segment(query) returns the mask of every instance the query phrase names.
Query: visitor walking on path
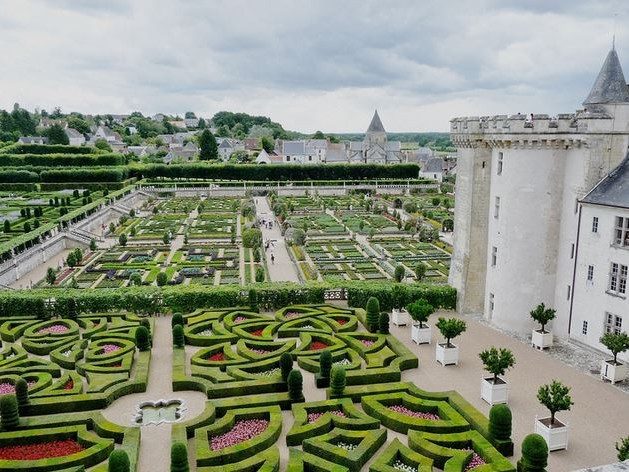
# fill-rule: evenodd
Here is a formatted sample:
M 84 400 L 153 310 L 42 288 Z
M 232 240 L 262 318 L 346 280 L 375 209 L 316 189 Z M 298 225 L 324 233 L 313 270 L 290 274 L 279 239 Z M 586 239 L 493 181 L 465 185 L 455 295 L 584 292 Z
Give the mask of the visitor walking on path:
M 274 264 L 275 257 L 273 253 L 271 253 L 271 263 Z

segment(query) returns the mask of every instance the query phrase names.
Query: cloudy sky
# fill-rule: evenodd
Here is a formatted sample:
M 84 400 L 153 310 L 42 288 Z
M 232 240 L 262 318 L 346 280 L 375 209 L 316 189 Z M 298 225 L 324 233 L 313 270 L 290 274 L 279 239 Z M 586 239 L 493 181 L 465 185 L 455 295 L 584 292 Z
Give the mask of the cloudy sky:
M 65 111 L 92 113 L 182 113 L 190 109 L 205 117 L 221 110 L 238 111 L 269 116 L 289 129 L 305 132 L 364 132 L 376 107 L 388 131 L 446 131 L 453 116 L 513 113 L 554 113 L 575 111 L 587 94 L 611 45 L 615 22 L 617 51 L 629 76 L 629 2 L 587 0 L 473 0 L 106 0 L 1 0 L 0 5 L 0 107 L 9 108 L 16 102 L 29 109 L 61 107 Z

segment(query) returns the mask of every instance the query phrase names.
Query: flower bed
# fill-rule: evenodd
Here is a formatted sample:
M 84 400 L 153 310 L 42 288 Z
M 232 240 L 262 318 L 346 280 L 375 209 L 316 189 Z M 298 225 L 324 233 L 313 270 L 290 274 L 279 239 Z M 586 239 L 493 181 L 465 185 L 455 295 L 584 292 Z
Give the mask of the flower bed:
M 207 329 L 205 330 L 198 333 L 196 333 L 200 336 L 212 336 L 213 334 L 212 330 L 211 329 Z
M 70 379 L 64 384 L 63 389 L 64 390 L 72 390 L 74 387 L 74 383 L 72 379 Z
M 251 351 L 256 354 L 259 355 L 266 355 L 271 353 L 272 351 L 264 349 L 258 349 L 252 348 Z
M 0 395 L 11 394 L 15 393 L 15 385 L 9 382 L 2 382 L 4 383 L 0 383 Z M 35 385 L 36 381 L 28 381 L 27 384 L 29 388 L 34 385 Z
M 285 319 L 289 320 L 297 317 L 301 314 L 297 312 L 286 312 L 284 315 Z
M 375 343 L 375 341 L 366 339 L 361 339 L 361 343 L 366 347 L 372 347 Z
M 473 455 L 472 458 L 464 470 L 466 472 L 471 470 L 475 468 L 486 464 L 486 462 L 473 450 L 468 448 L 466 449 L 462 449 L 467 452 L 472 452 Z
M 344 325 L 349 321 L 346 319 L 334 319 L 334 321 L 335 321 L 340 325 Z
M 338 442 L 334 444 L 336 446 L 347 451 L 351 451 L 355 450 L 358 446 L 358 445 L 350 443 L 340 442 Z
M 308 423 L 311 423 L 317 420 L 326 413 L 330 413 L 337 416 L 342 417 L 346 417 L 346 415 L 340 410 L 328 410 L 330 411 L 318 412 L 308 413 Z
M 21 445 L 0 447 L 0 460 L 13 460 L 28 461 L 67 456 L 78 453 L 84 450 L 83 446 L 74 440 L 63 440 L 61 441 L 51 441 L 32 444 Z
M 251 331 L 250 334 L 254 336 L 261 337 L 263 333 L 263 329 L 256 329 L 258 330 Z
M 325 349 L 329 347 L 329 345 L 320 341 L 315 341 L 310 344 L 309 349 L 311 351 L 313 351 Z
M 273 368 L 265 371 L 259 372 L 258 371 L 257 375 L 265 377 L 270 377 L 280 373 L 280 368 Z
M 417 472 L 417 467 L 404 463 L 402 460 L 398 459 L 392 464 L 392 467 L 396 470 L 398 470 L 406 472 Z
M 210 356 L 207 360 L 210 361 L 223 361 L 225 360 L 224 353 L 222 352 L 217 352 Z
M 60 324 L 56 324 L 39 330 L 34 334 L 58 334 L 65 333 L 69 331 L 69 329 L 67 326 Z
M 344 358 L 343 359 L 333 362 L 332 366 L 347 366 L 351 365 L 350 359 Z
M 117 345 L 113 344 L 106 344 L 102 346 L 102 350 L 104 354 L 108 354 L 114 352 L 115 352 L 121 349 L 121 347 Z
M 421 412 L 414 411 L 407 408 L 401 405 L 393 405 L 388 407 L 388 409 L 401 414 L 412 417 L 419 418 L 436 421 L 441 419 L 438 414 Z
M 243 316 L 239 316 L 234 319 L 234 323 L 239 323 L 243 322 L 247 320 L 247 318 Z
M 243 442 L 259 435 L 265 431 L 269 424 L 268 420 L 258 419 L 253 419 L 249 420 L 245 420 L 237 421 L 231 430 L 221 435 L 212 437 L 210 439 L 210 447 L 212 451 L 217 451 Z

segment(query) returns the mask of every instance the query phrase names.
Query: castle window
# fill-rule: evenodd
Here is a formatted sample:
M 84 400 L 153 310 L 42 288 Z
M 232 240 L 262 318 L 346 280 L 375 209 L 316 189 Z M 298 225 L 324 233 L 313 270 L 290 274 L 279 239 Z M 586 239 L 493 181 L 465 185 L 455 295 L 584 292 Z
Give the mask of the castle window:
M 570 300 L 571 291 L 571 287 L 569 284 L 567 287 L 567 300 Z
M 587 335 L 588 329 L 588 321 L 583 321 L 582 326 L 582 335 Z
M 614 241 L 616 245 L 619 245 L 625 247 L 629 246 L 629 218 L 617 217 L 616 216 L 615 235 Z
M 612 262 L 610 266 L 609 281 L 608 288 L 608 292 L 611 292 L 613 294 L 625 294 L 626 291 L 628 268 L 626 265 L 621 265 L 617 263 Z
M 503 152 L 499 152 L 498 154 L 497 169 L 497 175 L 501 175 L 502 174 L 503 166 Z
M 492 247 L 491 258 L 491 266 L 494 267 L 496 266 L 497 260 L 497 247 Z
M 593 281 L 594 267 L 595 266 L 589 265 L 588 264 L 587 273 L 587 280 L 588 282 L 592 282 Z
M 573 243 L 572 242 L 571 249 L 571 259 L 574 259 L 575 248 L 575 244 Z
M 612 333 L 619 334 L 622 329 L 622 316 L 611 314 L 613 313 L 606 312 L 606 316 L 605 320 L 604 331 L 606 333 Z
M 494 310 L 494 295 L 495 294 L 491 293 L 489 295 L 489 310 L 491 314 Z
M 497 219 L 499 218 L 500 204 L 500 197 L 496 196 L 495 199 L 495 205 L 494 218 Z
M 593 233 L 597 233 L 598 231 L 598 217 L 593 217 L 592 222 L 592 231 Z

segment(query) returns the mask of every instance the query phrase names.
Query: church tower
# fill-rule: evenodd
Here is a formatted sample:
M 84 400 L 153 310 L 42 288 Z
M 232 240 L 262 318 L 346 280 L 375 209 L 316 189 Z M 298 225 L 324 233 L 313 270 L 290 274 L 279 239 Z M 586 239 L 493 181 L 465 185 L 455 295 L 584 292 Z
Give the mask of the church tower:
M 381 121 L 379 116 L 377 110 L 376 110 L 370 124 L 368 128 L 364 139 L 365 149 L 369 149 L 377 145 L 381 146 L 383 149 L 386 147 L 387 137 L 386 132 Z

